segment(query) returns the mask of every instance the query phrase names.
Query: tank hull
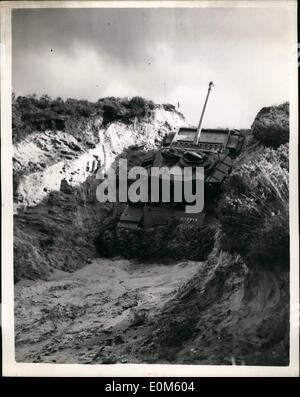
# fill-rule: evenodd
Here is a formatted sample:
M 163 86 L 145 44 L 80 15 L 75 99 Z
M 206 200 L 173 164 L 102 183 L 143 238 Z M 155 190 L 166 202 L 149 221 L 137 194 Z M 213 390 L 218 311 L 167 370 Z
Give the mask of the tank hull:
M 165 139 L 161 148 L 156 151 L 146 154 L 140 165 L 148 169 L 149 177 L 149 198 L 147 203 L 139 203 L 137 204 L 129 202 L 121 216 L 118 223 L 118 228 L 126 228 L 131 229 L 142 228 L 147 229 L 155 226 L 164 225 L 168 225 L 173 222 L 188 225 L 201 226 L 204 224 L 208 205 L 211 200 L 220 193 L 222 184 L 231 171 L 233 163 L 233 157 L 237 155 L 241 150 L 243 143 L 244 137 L 235 130 L 204 130 L 197 145 L 192 142 L 197 129 L 190 128 L 183 128 Z M 158 203 L 151 203 L 151 188 L 150 175 L 152 167 L 164 167 L 171 169 L 178 166 L 183 172 L 185 167 L 203 167 L 204 171 L 204 209 L 199 213 L 185 213 L 185 207 L 186 203 L 172 203 L 172 198 L 170 203 L 165 203 L 161 201 Z M 129 185 L 133 181 L 128 181 Z

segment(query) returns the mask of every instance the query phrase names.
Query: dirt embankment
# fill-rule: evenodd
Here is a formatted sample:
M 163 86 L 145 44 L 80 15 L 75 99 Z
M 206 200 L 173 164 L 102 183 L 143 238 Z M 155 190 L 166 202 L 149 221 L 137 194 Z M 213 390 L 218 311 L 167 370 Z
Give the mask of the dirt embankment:
M 164 363 L 246 365 L 289 365 L 289 273 L 287 268 L 270 266 L 246 266 L 243 258 L 236 253 L 229 254 L 221 250 L 219 237 L 217 232 L 214 248 L 206 262 L 190 261 L 166 264 L 129 261 L 120 258 L 106 259 L 100 258 L 92 260 L 93 246 L 91 234 L 99 227 L 97 221 L 114 210 L 112 205 L 98 207 L 95 201 L 94 184 L 88 180 L 85 184 L 60 192 L 53 192 L 38 205 L 16 216 L 16 280 L 26 278 L 36 279 L 44 276 L 48 281 L 21 280 L 15 288 L 16 347 L 17 361 L 30 362 L 85 363 Z M 249 135 L 243 152 L 236 165 L 242 164 L 266 152 L 263 147 Z M 88 257 L 92 263 L 86 265 Z
M 100 222 L 115 210 L 113 205 L 98 203 L 96 196 L 96 189 L 99 182 L 96 178 L 95 172 L 100 164 L 107 169 L 113 165 L 116 158 L 126 152 L 131 145 L 140 145 L 141 151 L 156 147 L 156 143 L 167 133 L 186 123 L 178 112 L 166 111 L 158 106 L 152 118 L 129 124 L 114 122 L 103 127 L 99 124 L 91 131 L 83 132 L 85 139 L 80 142 L 72 135 L 66 133 L 52 132 L 32 134 L 16 145 L 14 154 L 15 188 L 15 197 L 16 213 L 14 219 L 14 267 L 15 281 L 25 278 L 30 279 L 47 278 L 54 269 L 73 271 L 83 266 L 96 256 L 94 240 L 98 233 Z M 88 149 L 87 146 L 93 144 L 94 148 Z
M 55 131 L 38 132 L 30 134 L 22 141 L 17 143 L 14 148 L 14 168 L 15 200 L 16 208 L 30 207 L 38 204 L 53 191 L 59 191 L 62 178 L 66 180 L 73 187 L 80 186 L 92 174 L 100 164 L 108 169 L 113 163 L 116 157 L 122 153 L 128 147 L 135 144 L 143 145 L 146 150 L 156 147 L 156 143 L 167 133 L 187 124 L 181 114 L 175 111 L 167 111 L 159 106 L 154 112 L 151 118 L 146 118 L 140 121 L 134 120 L 128 125 L 118 121 L 105 125 L 101 124 L 101 119 L 94 120 L 87 130 L 82 131 L 82 137 L 72 135 L 65 132 Z
M 197 274 L 168 304 L 156 319 L 154 330 L 147 345 L 152 347 L 143 353 L 147 360 L 151 362 L 167 362 L 221 365 L 288 365 L 289 359 L 289 330 L 288 321 L 289 315 L 288 272 L 284 272 L 279 269 L 270 271 L 259 269 L 249 270 L 239 257 L 233 257 L 222 252 L 217 256 L 212 255 L 210 260 L 206 262 Z

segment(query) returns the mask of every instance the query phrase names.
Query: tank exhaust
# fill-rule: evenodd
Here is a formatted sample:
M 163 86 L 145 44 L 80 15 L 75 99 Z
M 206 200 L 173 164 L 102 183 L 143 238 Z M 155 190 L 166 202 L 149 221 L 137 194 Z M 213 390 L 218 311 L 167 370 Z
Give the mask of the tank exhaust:
M 209 85 L 207 94 L 203 108 L 200 119 L 196 134 L 193 142 L 194 145 L 198 145 L 199 140 L 200 138 L 202 126 L 203 119 L 207 104 L 209 96 L 213 86 L 214 86 L 213 82 L 210 82 Z

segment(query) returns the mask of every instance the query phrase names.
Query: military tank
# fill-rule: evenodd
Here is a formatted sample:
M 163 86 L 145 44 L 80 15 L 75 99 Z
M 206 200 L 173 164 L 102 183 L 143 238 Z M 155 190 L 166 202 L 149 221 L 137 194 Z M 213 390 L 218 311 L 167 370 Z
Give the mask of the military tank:
M 147 229 L 156 226 L 168 224 L 175 221 L 182 223 L 200 226 L 204 224 L 207 210 L 214 198 L 220 192 L 222 183 L 231 171 L 233 163 L 232 160 L 241 150 L 244 140 L 244 136 L 234 129 L 201 129 L 204 114 L 208 99 L 213 83 L 210 81 L 207 95 L 199 123 L 198 128 L 181 127 L 175 132 L 166 135 L 163 141 L 160 149 L 147 153 L 141 161 L 140 165 L 149 171 L 149 200 L 145 203 L 135 203 L 129 202 L 122 214 L 118 223 L 117 227 L 131 229 L 142 228 Z M 152 167 L 165 167 L 170 170 L 178 169 L 201 167 L 204 169 L 204 199 L 205 205 L 204 210 L 198 213 L 187 213 L 185 210 L 186 203 L 184 199 L 179 203 L 173 201 L 171 195 L 169 203 L 164 203 L 161 196 L 158 202 L 154 203 L 150 201 L 151 192 L 150 173 Z M 194 172 L 192 178 L 197 178 L 197 174 Z M 129 179 L 128 184 L 133 183 Z M 171 182 L 171 190 L 174 191 Z M 160 181 L 163 177 L 161 174 Z
M 158 201 L 134 202 L 128 201 L 126 205 L 117 203 L 114 214 L 104 220 L 98 236 L 95 241 L 101 256 L 108 256 L 121 255 L 127 258 L 136 258 L 146 260 L 167 258 L 174 259 L 188 259 L 200 261 L 205 260 L 213 248 L 215 239 L 214 210 L 222 184 L 232 169 L 234 157 L 240 153 L 245 137 L 236 129 L 202 129 L 203 119 L 210 92 L 214 83 L 210 82 L 198 127 L 183 127 L 165 136 L 159 148 L 145 154 L 138 165 L 144 167 L 147 171 L 149 187 L 149 196 L 151 196 L 151 171 L 153 167 L 164 167 L 170 170 L 175 168 L 183 170 L 188 166 L 193 170 L 201 166 L 204 172 L 204 207 L 202 211 L 188 214 L 185 210 L 187 204 L 184 199 L 180 202 L 172 201 L 172 193 L 169 201 L 165 203 L 160 195 Z M 192 172 L 192 183 L 196 182 L 197 172 Z M 129 185 L 134 182 L 128 177 L 127 184 Z M 121 206 L 125 206 L 124 210 L 120 210 Z

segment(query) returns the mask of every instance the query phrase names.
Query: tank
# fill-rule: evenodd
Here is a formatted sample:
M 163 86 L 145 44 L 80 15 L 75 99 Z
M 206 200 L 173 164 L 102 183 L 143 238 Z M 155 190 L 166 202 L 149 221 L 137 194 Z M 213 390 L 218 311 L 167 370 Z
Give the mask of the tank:
M 186 167 L 204 167 L 204 210 L 198 213 L 185 213 L 186 201 L 178 203 L 171 200 L 167 203 L 163 202 L 161 196 L 158 203 L 128 203 L 117 224 L 117 228 L 134 229 L 140 228 L 147 229 L 157 226 L 167 225 L 175 221 L 178 224 L 191 224 L 197 226 L 204 225 L 209 207 L 214 201 L 220 192 L 222 184 L 231 171 L 233 164 L 233 158 L 239 154 L 242 148 L 244 140 L 244 136 L 238 130 L 232 129 L 205 129 L 182 127 L 176 131 L 165 136 L 160 148 L 154 151 L 147 153 L 141 161 L 140 165 L 149 171 L 149 195 L 151 194 L 150 171 L 152 167 L 166 167 L 170 170 L 175 167 L 179 167 L 183 170 Z M 196 173 L 193 173 L 193 178 L 196 178 Z M 128 180 L 129 184 L 133 181 Z
M 182 127 L 175 131 L 166 135 L 157 149 L 147 153 L 141 159 L 139 165 L 146 169 L 146 182 L 148 182 L 148 201 L 135 203 L 130 201 L 125 204 L 117 203 L 112 214 L 102 221 L 98 236 L 95 241 L 98 250 L 101 256 L 112 256 L 119 254 L 126 258 L 134 258 L 146 260 L 180 260 L 187 259 L 199 261 L 206 260 L 214 246 L 217 220 L 215 214 L 218 199 L 223 183 L 233 167 L 233 160 L 241 151 L 245 136 L 237 129 L 202 129 L 203 119 L 208 99 L 214 83 L 210 82 L 199 122 L 198 127 Z M 170 196 L 168 201 L 164 199 L 160 189 L 156 202 L 150 201 L 153 173 L 153 167 L 164 168 L 171 173 L 174 169 L 179 170 L 182 176 L 186 166 L 192 170 L 190 177 L 194 186 L 199 176 L 204 183 L 204 206 L 202 210 L 194 213 L 186 212 L 186 202 L 182 199 L 179 203 L 174 198 L 174 180 L 170 179 Z M 134 182 L 128 177 L 132 174 L 128 171 L 127 180 L 127 186 Z M 196 167 L 202 167 L 203 174 L 196 173 Z M 158 174 L 159 182 L 162 186 L 162 175 Z M 185 186 L 181 185 L 182 191 Z

